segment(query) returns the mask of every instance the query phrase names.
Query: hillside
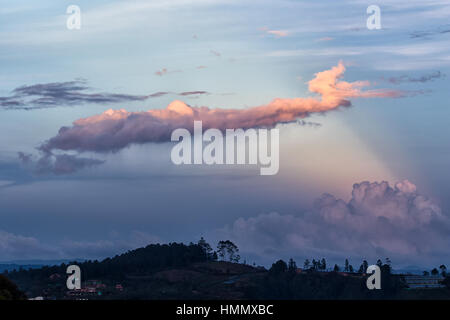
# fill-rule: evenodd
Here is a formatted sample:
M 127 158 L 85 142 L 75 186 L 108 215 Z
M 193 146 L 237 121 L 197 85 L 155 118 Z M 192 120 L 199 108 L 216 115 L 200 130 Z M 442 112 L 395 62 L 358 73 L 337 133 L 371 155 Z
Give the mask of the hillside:
M 0 300 L 19 300 L 24 299 L 26 298 L 24 294 L 20 291 L 19 290 L 16 285 L 3 275 L 0 275 Z
M 389 264 L 381 266 L 382 274 L 382 290 L 368 290 L 366 286 L 367 275 L 355 272 L 330 272 L 313 269 L 303 270 L 296 267 L 292 260 L 289 265 L 279 259 L 269 270 L 235 262 L 217 261 L 217 252 L 212 253 L 203 246 L 196 244 L 187 245 L 175 243 L 161 245 L 157 244 L 130 251 L 102 261 L 88 261 L 77 263 L 81 270 L 82 288 L 78 290 L 68 290 L 66 286 L 67 274 L 67 265 L 47 266 L 38 269 L 20 270 L 5 274 L 30 298 L 40 296 L 46 299 L 288 299 L 423 299 L 429 297 L 436 299 L 450 299 L 450 292 L 448 288 L 418 290 L 408 290 L 401 276 L 392 275 Z M 15 292 L 14 297 L 21 296 Z

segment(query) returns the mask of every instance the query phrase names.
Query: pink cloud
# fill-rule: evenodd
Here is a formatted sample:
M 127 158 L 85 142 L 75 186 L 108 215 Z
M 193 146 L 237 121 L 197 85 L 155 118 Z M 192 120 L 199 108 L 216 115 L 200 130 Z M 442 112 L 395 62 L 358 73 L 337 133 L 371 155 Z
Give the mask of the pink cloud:
M 157 109 L 140 112 L 130 112 L 123 109 L 117 110 L 108 110 L 101 114 L 75 121 L 71 127 L 62 127 L 57 134 L 40 147 L 41 151 L 50 152 L 54 150 L 66 150 L 106 152 L 119 150 L 133 144 L 170 141 L 171 132 L 177 128 L 185 128 L 192 130 L 194 120 L 203 120 L 203 128 L 216 128 L 220 129 L 235 128 L 274 127 L 277 123 L 288 122 L 307 117 L 310 113 L 324 112 L 352 104 L 348 99 L 355 98 L 385 97 L 389 98 L 401 96 L 403 92 L 383 89 L 362 91 L 362 88 L 371 85 L 366 81 L 347 82 L 340 80 L 345 70 L 345 65 L 341 61 L 338 65 L 328 70 L 317 73 L 309 83 L 309 91 L 319 95 L 318 97 L 298 98 L 276 98 L 267 104 L 246 109 L 229 109 L 201 107 L 192 107 L 179 100 L 174 101 L 164 109 Z
M 289 34 L 289 32 L 282 30 L 269 30 L 265 31 L 269 34 L 274 35 L 277 37 L 287 37 Z
M 168 74 L 171 73 L 181 72 L 181 70 L 172 70 L 170 71 L 166 68 L 162 68 L 161 70 L 157 70 L 155 73 L 155 75 L 159 76 L 163 76 Z
M 165 68 L 162 69 L 155 72 L 155 74 L 159 76 L 163 76 L 163 75 L 167 74 L 168 70 Z

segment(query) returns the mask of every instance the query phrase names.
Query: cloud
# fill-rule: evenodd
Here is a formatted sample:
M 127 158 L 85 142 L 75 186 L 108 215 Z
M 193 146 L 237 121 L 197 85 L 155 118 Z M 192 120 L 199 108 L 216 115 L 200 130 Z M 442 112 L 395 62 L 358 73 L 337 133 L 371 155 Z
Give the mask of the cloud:
M 162 69 L 155 72 L 155 75 L 162 76 L 168 73 L 168 70 L 165 68 Z
M 92 241 L 83 241 L 65 240 L 59 245 L 59 249 L 65 257 L 99 258 L 111 257 L 118 254 L 141 247 L 147 246 L 147 245 L 162 242 L 159 237 L 140 231 L 132 231 L 130 235 L 125 239 L 112 239 Z
M 370 84 L 366 81 L 348 82 L 340 80 L 345 70 L 343 62 L 328 70 L 317 73 L 309 83 L 310 92 L 318 94 L 320 97 L 300 98 L 277 98 L 265 105 L 244 109 L 211 109 L 207 107 L 192 107 L 179 100 L 174 101 L 165 109 L 158 109 L 139 112 L 129 112 L 123 109 L 117 110 L 108 110 L 101 114 L 75 121 L 71 127 L 62 127 L 56 135 L 40 146 L 41 151 L 50 152 L 54 150 L 107 152 L 120 150 L 132 144 L 139 144 L 153 142 L 165 142 L 170 141 L 170 135 L 175 128 L 185 128 L 192 130 L 194 120 L 202 120 L 204 128 L 217 128 L 223 130 L 230 128 L 274 127 L 278 123 L 290 122 L 298 119 L 307 117 L 310 113 L 325 112 L 343 106 L 351 105 L 349 98 L 388 97 L 401 97 L 403 92 L 383 89 L 362 91 L 361 88 Z
M 32 161 L 32 159 L 33 155 L 31 154 L 26 154 L 23 152 L 18 152 L 18 156 L 22 163 L 27 164 L 31 163 Z
M 303 214 L 295 215 L 284 215 L 277 213 L 261 214 L 255 217 L 237 219 L 233 224 L 216 231 L 218 236 L 228 238 L 237 243 L 243 252 L 248 252 L 264 257 L 274 258 L 281 255 L 292 255 L 296 253 L 303 258 L 320 257 L 324 256 L 338 259 L 351 258 L 376 260 L 374 259 L 389 257 L 394 261 L 401 263 L 416 263 L 419 259 L 428 264 L 433 260 L 448 258 L 450 222 L 448 217 L 442 214 L 440 207 L 436 202 L 418 192 L 416 186 L 406 179 L 392 187 L 386 182 L 365 182 L 354 184 L 350 201 L 344 201 L 326 193 L 316 200 L 313 210 Z
M 199 95 L 210 94 L 206 91 L 190 91 L 186 92 L 182 92 L 177 95 L 184 96 L 195 95 Z
M 387 79 L 386 80 L 391 83 L 395 84 L 406 83 L 423 83 L 432 81 L 446 77 L 447 76 L 439 71 L 435 71 L 435 72 L 418 77 L 412 77 L 405 75 L 400 76 L 396 77 L 391 77 Z
M 6 110 L 34 110 L 53 107 L 70 106 L 88 104 L 103 104 L 118 103 L 138 101 L 144 101 L 150 98 L 156 98 L 168 95 L 175 95 L 184 96 L 210 94 L 206 91 L 200 90 L 177 93 L 165 91 L 161 91 L 145 95 L 136 95 L 112 93 L 87 93 L 93 89 L 87 86 L 87 80 L 83 79 L 78 79 L 72 81 L 38 84 L 27 86 L 27 85 L 19 87 L 13 90 L 11 97 L 0 97 L 0 107 Z M 178 71 L 169 71 L 172 72 L 180 72 Z
M 154 98 L 163 96 L 171 93 L 169 92 L 158 92 L 151 94 L 150 97 Z
M 60 175 L 73 173 L 84 168 L 95 166 L 104 163 L 103 160 L 81 157 L 79 155 L 63 154 L 55 154 L 46 151 L 41 154 L 40 158 L 34 161 L 32 154 L 26 154 L 22 152 L 18 152 L 18 156 L 22 164 L 38 175 L 47 174 L 51 173 L 56 175 Z
M 295 123 L 302 126 L 305 126 L 317 128 L 322 126 L 322 124 L 317 122 L 307 121 L 303 120 L 299 120 Z
M 334 40 L 334 38 L 330 37 L 322 37 L 324 38 L 320 38 L 316 40 L 317 42 L 330 41 Z
M 20 108 L 24 107 L 24 102 L 18 99 L 15 98 L 17 97 L 0 97 L 0 106 L 7 109 L 13 109 Z
M 64 259 L 77 258 L 96 259 L 110 257 L 124 252 L 151 244 L 162 242 L 159 237 L 140 231 L 135 230 L 125 237 L 113 236 L 108 239 L 104 239 L 93 241 L 79 241 L 66 239 L 58 243 L 49 245 L 42 242 L 36 238 L 32 237 L 15 234 L 0 230 L 0 253 L 1 261 L 33 259 Z
M 143 101 L 149 98 L 157 97 L 163 94 L 161 91 L 150 95 L 136 95 L 101 92 L 93 93 L 88 93 L 92 88 L 88 87 L 86 79 L 78 79 L 72 81 L 48 83 L 30 85 L 26 85 L 13 89 L 11 97 L 0 97 L 0 106 L 5 109 L 24 110 L 30 110 L 54 107 L 79 105 L 86 104 L 100 104 L 119 103 L 135 101 Z
M 27 165 L 39 174 L 45 173 L 66 174 L 74 172 L 80 169 L 101 164 L 102 160 L 87 158 L 71 154 L 59 154 L 60 151 L 71 152 L 95 152 L 100 153 L 115 152 L 134 144 L 169 142 L 172 131 L 178 128 L 186 128 L 192 132 L 194 120 L 202 120 L 204 129 L 215 128 L 222 130 L 237 128 L 244 129 L 262 127 L 272 128 L 280 123 L 292 122 L 306 117 L 312 113 L 320 113 L 335 109 L 341 106 L 351 106 L 350 98 L 386 97 L 391 98 L 402 96 L 404 92 L 384 89 L 370 90 L 363 91 L 362 88 L 371 84 L 367 81 L 345 82 L 341 78 L 346 68 L 341 61 L 338 65 L 328 70 L 316 73 L 314 78 L 309 83 L 309 91 L 318 95 L 318 97 L 300 98 L 277 98 L 265 105 L 244 109 L 211 109 L 207 107 L 192 107 L 181 101 L 176 100 L 169 104 L 166 109 L 156 109 L 140 112 L 130 112 L 123 109 L 117 110 L 110 109 L 101 114 L 77 120 L 69 127 L 61 127 L 57 135 L 44 142 L 38 149 L 41 153 L 41 157 L 35 162 L 31 163 L 28 156 Z M 183 96 L 209 94 L 205 91 L 188 91 L 177 94 Z M 19 154 L 20 159 L 24 160 L 24 154 Z M 158 96 L 170 93 L 158 92 Z
M 85 158 L 67 154 L 63 154 L 59 155 L 49 155 L 41 158 L 38 162 L 37 173 L 46 173 L 50 172 L 58 175 L 72 173 L 79 170 L 83 168 L 89 167 L 97 165 L 104 163 L 104 161 L 96 159 Z
M 276 37 L 286 37 L 290 34 L 288 31 L 284 30 L 272 30 L 267 27 L 263 27 L 258 30 L 260 30 L 266 34 L 275 36 Z
M 443 25 L 434 29 L 418 31 L 411 32 L 410 34 L 410 38 L 415 39 L 429 39 L 434 36 L 449 34 L 450 32 L 450 26 L 448 25 Z
M 166 68 L 162 68 L 161 70 L 157 70 L 155 73 L 155 75 L 159 76 L 163 76 L 171 73 L 175 73 L 182 72 L 182 70 L 169 70 Z
M 0 256 L 2 261 L 18 259 L 29 259 L 37 257 L 51 258 L 57 255 L 57 251 L 53 248 L 40 243 L 40 241 L 33 237 L 28 237 L 20 235 L 13 234 L 5 231 L 0 230 Z
M 221 53 L 217 51 L 213 50 L 210 50 L 210 53 L 218 57 L 222 56 L 221 55 Z
M 267 33 L 273 35 L 277 37 L 287 37 L 289 34 L 290 33 L 284 30 L 266 30 Z

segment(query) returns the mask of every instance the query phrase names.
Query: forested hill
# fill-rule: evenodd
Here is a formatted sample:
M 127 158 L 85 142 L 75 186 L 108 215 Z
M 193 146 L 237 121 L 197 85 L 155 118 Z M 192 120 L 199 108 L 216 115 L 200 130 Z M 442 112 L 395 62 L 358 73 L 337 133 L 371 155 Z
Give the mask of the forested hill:
M 313 259 L 312 264 L 306 263 L 303 269 L 297 267 L 295 261 L 291 258 L 288 264 L 281 260 L 275 262 L 269 270 L 239 262 L 238 248 L 230 241 L 220 241 L 215 252 L 203 238 L 198 243 L 186 245 L 181 243 L 161 244 L 153 244 L 99 261 L 72 262 L 81 268 L 81 290 L 69 290 L 66 285 L 68 263 L 57 266 L 46 266 L 39 269 L 18 270 L 4 274 L 11 280 L 25 293 L 28 298 L 39 297 L 46 299 L 428 299 L 450 299 L 450 277 L 445 278 L 445 287 L 434 289 L 409 290 L 401 276 L 391 274 L 390 264 L 380 263 L 382 290 L 368 290 L 366 284 L 368 275 L 363 272 L 353 270 L 347 260 L 343 273 L 336 264 L 333 270 L 326 269 L 326 261 Z M 13 298 L 23 297 L 9 281 L 2 284 L 0 277 L 0 297 Z M 7 288 L 3 293 L 2 288 Z
M 117 255 L 112 258 L 107 258 L 101 261 L 94 260 L 94 261 L 89 260 L 81 263 L 75 261 L 68 264 L 62 264 L 58 266 L 45 266 L 39 269 L 17 270 L 8 273 L 8 277 L 16 281 L 31 280 L 41 278 L 47 278 L 54 274 L 66 274 L 67 265 L 74 264 L 79 266 L 82 272 L 84 278 L 94 279 L 98 278 L 102 278 L 121 280 L 125 275 L 134 274 L 150 274 L 163 269 L 186 266 L 192 263 L 206 261 L 207 256 L 204 250 L 198 245 L 194 244 L 186 245 L 179 243 L 171 243 L 169 244 L 153 244 Z
M 0 300 L 19 300 L 24 299 L 26 298 L 24 294 L 20 291 L 18 289 L 16 285 L 3 275 L 0 275 Z

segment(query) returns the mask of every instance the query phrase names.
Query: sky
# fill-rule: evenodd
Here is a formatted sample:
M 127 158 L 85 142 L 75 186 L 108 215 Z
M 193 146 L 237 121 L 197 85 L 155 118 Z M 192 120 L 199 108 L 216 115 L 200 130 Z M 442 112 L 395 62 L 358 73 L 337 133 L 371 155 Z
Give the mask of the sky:
M 238 245 L 246 262 L 268 265 L 276 259 L 293 257 L 300 265 L 304 259 L 323 258 L 342 264 L 346 257 L 354 264 L 389 257 L 395 266 L 432 266 L 449 263 L 450 225 L 450 147 L 448 75 L 450 71 L 450 4 L 445 0 L 421 1 L 265 1 L 236 0 L 30 1 L 0 1 L 0 245 L 0 260 L 87 258 L 96 260 L 155 242 L 195 242 L 202 236 L 214 246 L 218 240 L 230 239 Z M 191 129 L 193 120 L 202 120 L 207 128 L 276 128 L 280 130 L 280 163 L 277 175 L 261 176 L 256 165 L 174 165 L 171 160 L 170 132 L 179 127 Z M 71 4 L 80 7 L 81 29 L 67 29 L 67 9 Z M 367 29 L 368 6 L 379 5 L 381 29 Z

